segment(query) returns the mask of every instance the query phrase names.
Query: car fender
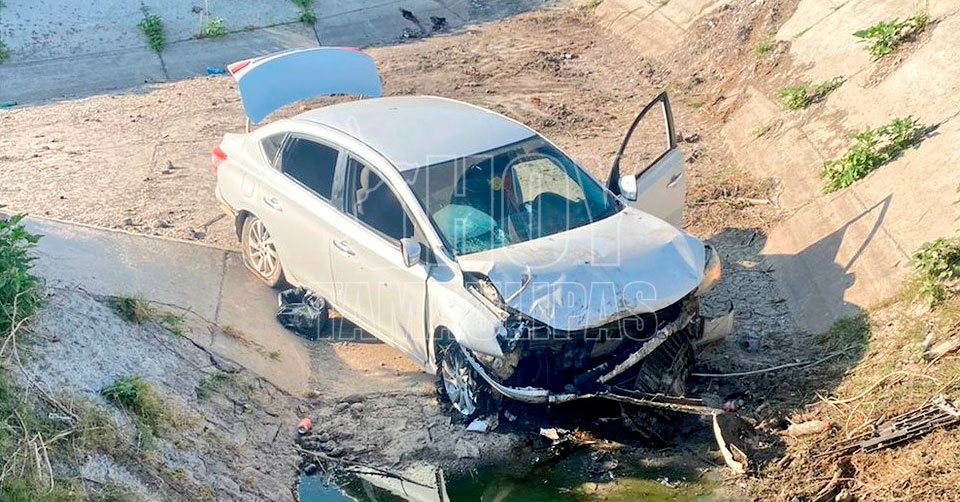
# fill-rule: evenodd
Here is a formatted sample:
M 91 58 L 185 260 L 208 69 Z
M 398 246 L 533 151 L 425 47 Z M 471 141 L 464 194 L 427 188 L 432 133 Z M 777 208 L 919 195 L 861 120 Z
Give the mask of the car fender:
M 437 335 L 444 330 L 450 333 L 458 344 L 467 349 L 484 354 L 499 357 L 503 355 L 499 344 L 498 337 L 504 328 L 502 318 L 493 307 L 469 292 L 464 285 L 461 273 L 441 264 L 433 267 L 427 281 L 427 324 L 433 337 L 430 341 L 431 362 L 435 363 Z

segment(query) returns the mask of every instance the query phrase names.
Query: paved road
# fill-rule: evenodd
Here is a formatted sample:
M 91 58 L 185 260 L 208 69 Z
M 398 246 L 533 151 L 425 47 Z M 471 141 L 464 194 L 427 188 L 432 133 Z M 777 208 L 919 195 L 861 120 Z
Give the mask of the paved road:
M 240 364 L 289 392 L 300 395 L 309 390 L 332 395 L 428 388 L 432 379 L 418 370 L 408 359 L 384 343 L 308 342 L 282 328 L 275 320 L 276 292 L 258 281 L 245 269 L 237 251 L 32 217 L 26 221 L 30 231 L 44 235 L 37 249 L 36 270 L 55 295 L 57 288 L 79 288 L 96 295 L 136 296 L 186 309 L 192 340 Z M 211 323 L 231 329 L 232 337 L 211 328 Z
M 297 21 L 298 10 L 290 0 L 99 0 L 93 3 L 70 0 L 6 0 L 0 11 L 0 37 L 10 50 L 10 59 L 0 66 L 0 101 L 11 100 L 26 104 L 64 97 L 76 97 L 205 74 L 207 66 L 219 66 L 248 57 L 289 48 L 329 45 L 365 46 L 398 41 L 407 33 L 418 33 L 415 25 L 401 17 L 400 8 L 412 11 L 427 31 L 432 31 L 430 16 L 444 17 L 451 30 L 476 22 L 495 19 L 541 6 L 551 0 L 315 0 L 316 25 L 311 27 Z M 141 4 L 162 19 L 167 40 L 166 48 L 159 55 L 150 49 L 137 25 L 143 18 Z M 201 24 L 201 16 L 220 17 L 230 34 L 214 39 L 197 39 Z

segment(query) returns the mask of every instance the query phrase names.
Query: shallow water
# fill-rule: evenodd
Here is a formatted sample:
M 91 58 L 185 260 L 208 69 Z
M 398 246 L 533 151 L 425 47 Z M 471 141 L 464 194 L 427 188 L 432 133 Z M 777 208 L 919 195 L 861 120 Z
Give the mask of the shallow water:
M 583 451 L 558 461 L 535 466 L 516 464 L 509 464 L 487 468 L 446 480 L 446 500 L 452 502 L 589 502 L 602 500 L 608 502 L 695 502 L 712 500 L 713 483 L 701 479 L 695 471 L 670 468 L 654 468 L 623 464 L 609 473 L 591 473 L 591 451 Z M 302 477 L 299 489 L 301 502 L 382 502 L 407 500 L 421 502 L 445 502 L 442 493 L 434 487 L 406 485 L 388 476 L 359 476 L 339 472 L 331 477 L 321 474 Z

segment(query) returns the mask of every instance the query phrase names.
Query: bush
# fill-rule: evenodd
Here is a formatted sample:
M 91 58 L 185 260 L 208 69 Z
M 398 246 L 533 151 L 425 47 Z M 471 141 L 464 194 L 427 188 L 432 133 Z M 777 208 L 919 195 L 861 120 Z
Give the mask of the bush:
M 144 16 L 142 20 L 137 25 L 146 37 L 149 46 L 155 51 L 159 53 L 165 48 L 165 36 L 163 24 L 161 18 L 155 14 L 150 14 L 146 7 L 142 7 L 142 11 Z
M 845 154 L 838 158 L 826 161 L 820 175 L 826 180 L 823 189 L 826 194 L 847 187 L 898 156 L 904 150 L 920 143 L 923 138 L 926 129 L 912 116 L 893 119 L 890 123 L 876 128 L 867 127 L 853 136 L 855 143 Z
M 29 233 L 21 224 L 24 215 L 15 215 L 8 218 L 0 217 L 0 315 L 0 334 L 8 334 L 15 323 L 32 315 L 40 304 L 39 289 L 39 280 L 29 272 L 33 258 L 28 252 L 38 241 L 40 236 Z M 4 335 L 0 340 L 5 339 Z
M 217 17 L 211 17 L 203 26 L 201 32 L 201 37 L 206 38 L 213 38 L 225 36 L 228 32 L 224 24 L 223 18 Z
M 148 383 L 139 375 L 117 378 L 111 385 L 101 390 L 101 394 L 109 401 L 118 407 L 132 414 L 144 424 L 155 430 L 162 425 L 163 413 L 162 403 Z
M 758 58 L 770 51 L 774 48 L 774 42 L 768 39 L 757 43 L 754 47 L 753 50 L 754 55 Z
M 908 38 L 913 37 L 922 32 L 928 23 L 929 19 L 927 13 L 920 13 L 903 20 L 895 19 L 878 23 L 868 28 L 854 32 L 854 36 L 861 39 L 860 42 L 868 44 L 866 50 L 875 61 L 891 53 Z
M 785 107 L 789 110 L 797 110 L 805 108 L 811 104 L 821 101 L 831 92 L 844 83 L 845 78 L 838 76 L 822 82 L 814 86 L 808 82 L 785 87 L 780 91 L 779 95 Z
M 948 296 L 947 284 L 960 278 L 960 238 L 939 238 L 920 247 L 911 258 L 911 263 L 917 275 L 918 294 L 935 303 L 943 302 Z

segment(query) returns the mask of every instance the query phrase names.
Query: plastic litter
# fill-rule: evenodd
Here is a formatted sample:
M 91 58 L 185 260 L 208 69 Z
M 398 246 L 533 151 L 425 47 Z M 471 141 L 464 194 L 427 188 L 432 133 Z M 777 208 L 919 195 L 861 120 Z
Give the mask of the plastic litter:
M 3 100 L 5 101 L 0 101 L 0 108 L 4 108 L 13 107 L 17 105 L 17 102 L 12 100 Z
M 227 70 L 225 68 L 217 66 L 207 66 L 206 69 L 207 74 L 212 75 L 226 74 Z
M 283 326 L 310 340 L 316 340 L 325 329 L 328 319 L 328 307 L 324 299 L 304 288 L 299 287 L 282 291 L 278 295 L 279 308 L 276 314 L 277 321 Z
M 297 431 L 299 435 L 304 435 L 312 429 L 312 421 L 308 417 L 304 417 L 299 423 L 297 427 Z
M 795 437 L 819 433 L 828 430 L 832 425 L 831 421 L 812 420 L 807 422 L 792 424 L 788 427 L 786 432 L 790 436 Z

